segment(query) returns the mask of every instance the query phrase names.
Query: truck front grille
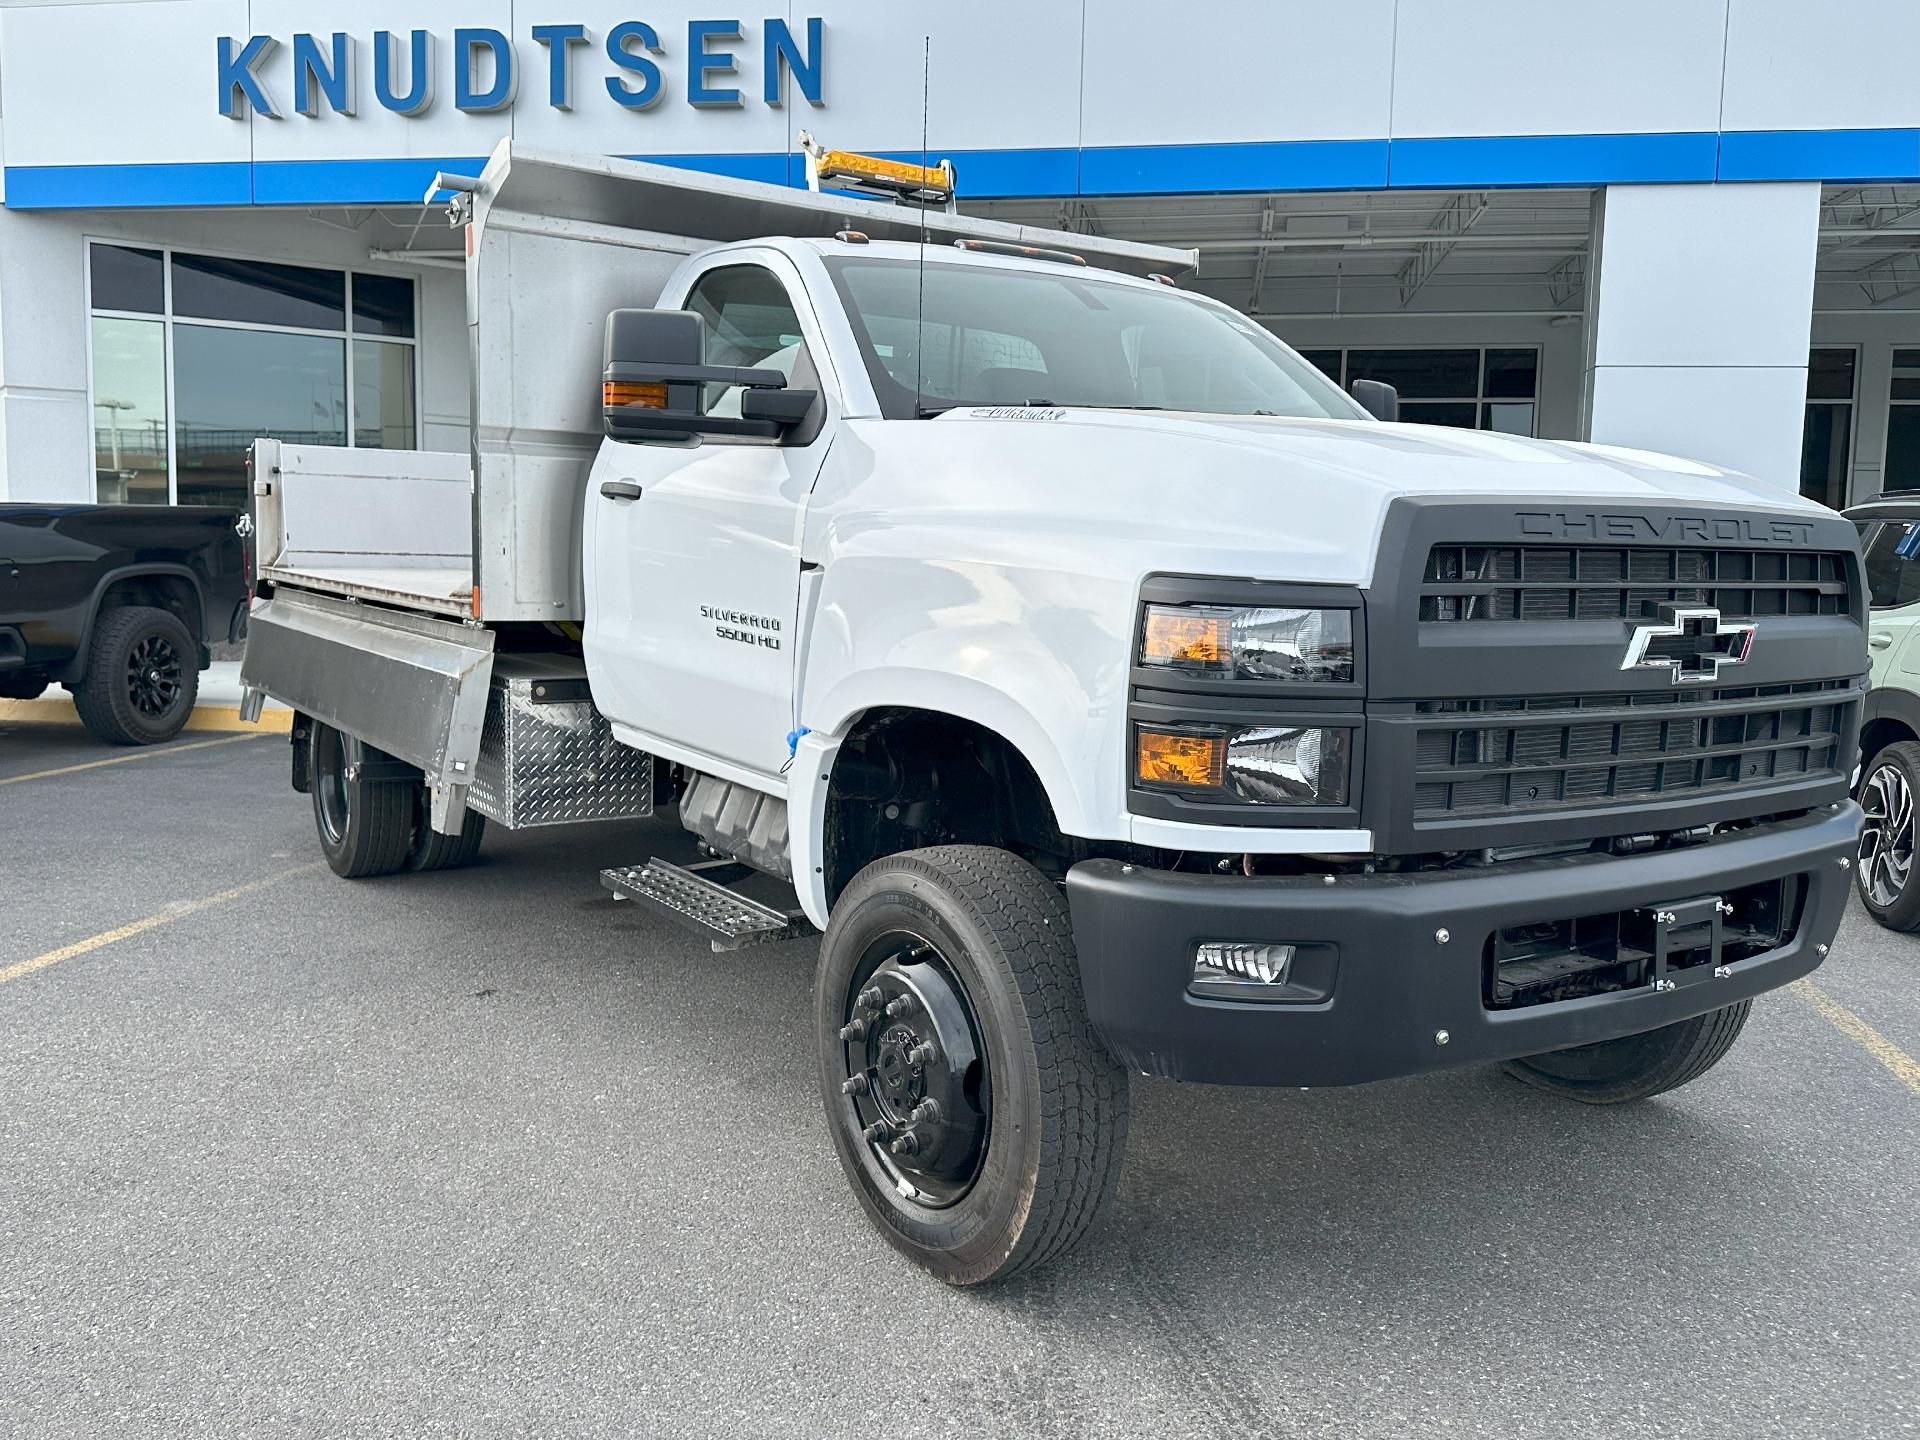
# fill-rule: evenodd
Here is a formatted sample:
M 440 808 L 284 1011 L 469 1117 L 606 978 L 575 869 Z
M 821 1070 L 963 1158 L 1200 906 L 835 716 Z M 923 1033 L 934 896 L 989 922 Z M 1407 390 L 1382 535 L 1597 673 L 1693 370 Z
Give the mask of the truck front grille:
M 1419 727 L 1415 744 L 1415 820 L 1596 806 L 1839 775 L 1843 764 L 1842 737 L 1849 732 L 1851 701 L 1829 698 L 1850 682 L 1833 680 L 1751 689 L 1419 702 L 1415 710 L 1435 723 Z
M 1665 602 L 1715 606 L 1725 618 L 1801 615 L 1837 616 L 1848 613 L 1847 556 L 1837 552 L 1740 549 L 1694 549 L 1665 547 L 1441 544 L 1429 550 L 1420 593 L 1419 618 L 1422 622 L 1508 621 L 1531 622 L 1645 618 Z

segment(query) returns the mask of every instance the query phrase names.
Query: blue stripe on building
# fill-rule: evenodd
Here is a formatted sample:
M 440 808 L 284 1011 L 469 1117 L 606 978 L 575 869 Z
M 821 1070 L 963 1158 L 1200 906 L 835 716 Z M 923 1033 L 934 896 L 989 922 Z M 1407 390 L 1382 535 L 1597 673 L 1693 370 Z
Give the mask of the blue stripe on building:
M 1328 140 L 943 152 L 955 161 L 963 195 L 976 199 L 1430 188 L 1519 188 L 1637 183 L 1795 181 L 1920 181 L 1920 128 Z M 418 203 L 435 170 L 477 174 L 480 157 L 6 167 L 7 207 L 44 209 Z M 799 184 L 804 169 L 798 156 L 768 153 L 634 157 L 742 178 Z

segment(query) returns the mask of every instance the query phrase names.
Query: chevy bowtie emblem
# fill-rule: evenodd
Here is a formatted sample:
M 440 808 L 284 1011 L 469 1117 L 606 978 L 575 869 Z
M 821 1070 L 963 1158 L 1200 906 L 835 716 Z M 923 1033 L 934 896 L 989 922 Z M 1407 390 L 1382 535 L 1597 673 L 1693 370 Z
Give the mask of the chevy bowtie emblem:
M 1745 663 L 1751 652 L 1755 628 L 1752 623 L 1723 621 L 1717 608 L 1662 605 L 1658 622 L 1638 624 L 1633 630 L 1621 670 L 1648 669 L 1669 671 L 1673 684 L 1710 682 L 1718 678 L 1723 667 Z

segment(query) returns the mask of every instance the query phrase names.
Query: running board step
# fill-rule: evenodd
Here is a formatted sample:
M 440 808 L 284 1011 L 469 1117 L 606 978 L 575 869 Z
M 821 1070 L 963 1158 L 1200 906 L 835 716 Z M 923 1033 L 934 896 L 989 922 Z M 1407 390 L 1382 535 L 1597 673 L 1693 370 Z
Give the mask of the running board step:
M 708 940 L 716 953 L 756 944 L 799 938 L 818 933 L 800 910 L 784 911 L 737 893 L 701 872 L 710 870 L 736 877 L 750 872 L 731 860 L 707 862 L 687 868 L 654 858 L 638 866 L 612 867 L 601 872 L 601 884 L 618 899 L 632 899 Z

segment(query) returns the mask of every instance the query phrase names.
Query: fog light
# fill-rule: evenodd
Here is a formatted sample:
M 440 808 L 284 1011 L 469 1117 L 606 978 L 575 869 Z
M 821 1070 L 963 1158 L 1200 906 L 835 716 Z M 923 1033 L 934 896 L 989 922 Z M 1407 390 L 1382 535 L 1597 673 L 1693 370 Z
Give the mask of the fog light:
M 1192 983 L 1195 988 L 1207 990 L 1280 986 L 1287 984 L 1296 949 L 1294 945 L 1233 942 L 1207 942 L 1196 946 Z

